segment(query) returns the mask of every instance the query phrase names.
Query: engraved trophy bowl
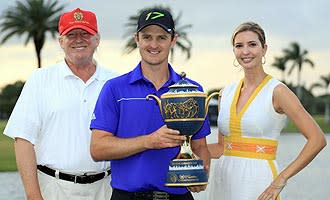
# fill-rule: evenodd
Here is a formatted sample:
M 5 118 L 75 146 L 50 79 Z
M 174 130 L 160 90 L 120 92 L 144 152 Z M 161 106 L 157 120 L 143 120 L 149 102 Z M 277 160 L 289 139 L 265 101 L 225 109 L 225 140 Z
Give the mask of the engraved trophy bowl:
M 219 92 L 215 92 L 208 96 L 204 93 L 198 90 L 198 86 L 191 83 L 185 78 L 185 74 L 184 71 L 181 75 L 181 80 L 169 87 L 169 91 L 165 93 L 159 98 L 155 95 L 147 95 L 146 99 L 148 100 L 152 98 L 156 100 L 160 108 L 160 111 L 167 127 L 172 129 L 179 130 L 181 135 L 185 135 L 187 139 L 181 146 L 180 152 L 175 159 L 170 162 L 169 171 L 167 174 L 166 186 L 182 186 L 205 185 L 208 183 L 208 178 L 203 165 L 203 161 L 198 158 L 192 151 L 190 145 L 191 137 L 201 128 L 208 113 L 208 106 L 210 99 L 216 95 L 219 95 Z

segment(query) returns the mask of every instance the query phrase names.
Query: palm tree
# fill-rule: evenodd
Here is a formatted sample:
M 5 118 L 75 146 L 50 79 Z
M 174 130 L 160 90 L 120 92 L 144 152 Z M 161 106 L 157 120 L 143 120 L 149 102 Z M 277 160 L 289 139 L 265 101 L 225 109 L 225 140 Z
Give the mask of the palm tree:
M 57 0 L 54 1 L 50 0 L 46 2 L 43 0 L 26 0 L 25 2 L 17 1 L 15 7 L 10 7 L 4 11 L 2 18 L 2 22 L 0 25 L 1 29 L 1 33 L 5 34 L 1 40 L 0 44 L 4 43 L 10 38 L 16 35 L 20 37 L 23 35 L 27 35 L 25 42 L 25 46 L 31 39 L 33 40 L 38 61 L 38 68 L 42 67 L 41 66 L 41 51 L 45 42 L 46 38 L 46 33 L 49 31 L 54 39 L 57 31 L 59 17 L 64 7 L 58 4 Z
M 292 61 L 292 65 L 288 73 L 290 75 L 292 73 L 293 69 L 297 68 L 297 95 L 299 99 L 300 99 L 302 95 L 301 92 L 301 74 L 302 68 L 304 63 L 310 64 L 311 67 L 314 67 L 314 63 L 307 57 L 308 51 L 306 50 L 302 50 L 297 42 L 294 42 L 290 44 L 290 47 L 283 50 L 285 57 L 286 60 L 288 61 Z
M 273 58 L 275 59 L 273 64 L 271 65 L 281 71 L 282 81 L 285 82 L 285 76 L 286 62 L 287 62 L 285 57 L 277 57 Z
M 312 84 L 310 89 L 311 91 L 315 88 L 320 88 L 324 89 L 324 97 L 325 105 L 324 120 L 327 125 L 330 121 L 330 104 L 329 106 L 330 101 L 329 96 L 330 98 L 330 93 L 329 89 L 330 83 L 330 74 L 329 74 L 325 76 L 321 75 L 323 76 L 320 77 L 321 81 L 317 83 Z
M 178 38 L 176 44 L 171 50 L 171 54 L 170 59 L 172 63 L 174 59 L 174 53 L 175 49 L 174 48 L 177 47 L 183 52 L 186 54 L 186 58 L 188 59 L 191 57 L 191 53 L 192 43 L 189 39 L 187 34 L 186 29 L 190 28 L 193 26 L 190 24 L 184 25 L 180 25 L 179 21 L 180 21 L 182 15 L 181 11 L 178 16 L 173 18 L 175 26 L 175 30 L 179 37 Z M 124 34 L 124 38 L 129 37 L 127 42 L 125 46 L 124 53 L 128 54 L 134 51 L 137 47 L 134 37 L 131 36 L 136 32 L 136 30 L 138 19 L 141 13 L 145 10 L 154 8 L 165 9 L 172 13 L 170 8 L 168 7 L 159 6 L 156 6 L 152 7 L 146 8 L 139 10 L 137 14 L 129 17 L 129 22 L 124 25 L 128 28 L 126 33 Z

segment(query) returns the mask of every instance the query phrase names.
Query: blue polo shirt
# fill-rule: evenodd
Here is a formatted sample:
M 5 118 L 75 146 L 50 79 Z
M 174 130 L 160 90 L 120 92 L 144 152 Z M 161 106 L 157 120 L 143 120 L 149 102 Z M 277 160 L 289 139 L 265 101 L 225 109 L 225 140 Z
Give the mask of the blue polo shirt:
M 98 99 L 94 112 L 95 116 L 91 123 L 90 128 L 110 132 L 120 138 L 130 138 L 150 134 L 160 128 L 164 123 L 158 104 L 155 100 L 146 100 L 147 94 L 153 94 L 159 97 L 168 91 L 168 87 L 181 79 L 179 75 L 174 71 L 170 65 L 168 66 L 170 74 L 168 81 L 157 91 L 151 82 L 143 76 L 140 63 L 133 71 L 108 81 L 107 81 L 102 90 Z M 186 187 L 166 187 L 165 183 L 170 161 L 179 153 L 180 147 L 171 148 L 147 150 L 122 159 L 111 160 L 112 179 L 111 184 L 113 188 L 119 189 L 132 192 L 160 190 L 175 194 L 182 194 L 187 192 Z M 198 133 L 195 134 L 192 139 L 199 139 L 207 136 L 211 132 L 208 120 L 205 120 L 204 124 Z M 202 91 L 202 87 L 194 81 L 187 79 L 192 83 L 199 86 L 199 90 Z

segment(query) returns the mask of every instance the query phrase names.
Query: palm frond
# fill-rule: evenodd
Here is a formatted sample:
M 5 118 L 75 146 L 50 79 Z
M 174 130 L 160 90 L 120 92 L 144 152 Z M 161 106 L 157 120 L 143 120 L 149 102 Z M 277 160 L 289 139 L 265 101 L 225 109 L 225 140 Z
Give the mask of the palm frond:
M 40 56 L 40 52 L 45 42 L 47 32 L 51 33 L 51 36 L 54 38 L 57 31 L 58 21 L 61 13 L 64 8 L 64 5 L 59 5 L 58 0 L 50 0 L 46 1 L 42 0 L 27 0 L 25 1 L 16 1 L 15 5 L 5 10 L 2 16 L 2 21 L 0 25 L 1 34 L 2 36 L 0 44 L 5 43 L 9 39 L 14 36 L 20 37 L 25 36 L 24 43 L 26 45 L 32 40 L 36 48 L 35 49 L 37 54 L 38 62 L 38 67 L 41 67 Z

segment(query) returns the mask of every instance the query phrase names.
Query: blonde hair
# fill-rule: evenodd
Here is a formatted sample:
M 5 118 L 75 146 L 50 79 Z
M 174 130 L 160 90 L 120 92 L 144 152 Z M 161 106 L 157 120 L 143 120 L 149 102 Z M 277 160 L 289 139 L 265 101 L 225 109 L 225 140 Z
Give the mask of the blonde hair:
M 266 43 L 266 39 L 264 31 L 257 23 L 253 22 L 245 22 L 241 24 L 235 29 L 235 30 L 232 36 L 231 42 L 234 47 L 234 41 L 237 34 L 246 31 L 251 31 L 257 34 L 258 36 L 258 38 L 262 45 L 263 48 Z

